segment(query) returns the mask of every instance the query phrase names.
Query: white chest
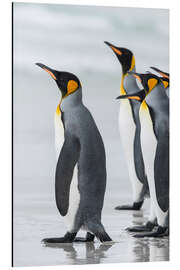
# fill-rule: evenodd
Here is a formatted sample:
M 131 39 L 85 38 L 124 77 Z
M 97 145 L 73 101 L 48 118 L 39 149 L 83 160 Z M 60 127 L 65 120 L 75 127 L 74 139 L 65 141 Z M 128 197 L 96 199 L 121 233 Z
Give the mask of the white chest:
M 55 135 L 55 143 L 56 159 L 58 160 L 59 155 L 64 142 L 64 129 L 63 124 L 61 118 L 61 114 L 58 114 L 56 111 L 55 113 L 54 119 Z
M 130 104 L 128 100 L 122 100 L 120 104 L 119 117 L 119 124 L 120 134 L 124 137 L 126 137 L 127 140 L 134 135 L 135 131 L 135 124 L 133 118 L 132 112 Z M 124 136 L 125 134 L 126 136 Z
M 128 169 L 129 176 L 132 186 L 133 195 L 133 199 L 134 201 L 138 201 L 140 197 L 141 191 L 143 186 L 140 180 L 138 179 L 135 168 L 134 155 L 134 144 L 136 128 L 133 118 L 131 106 L 128 100 L 122 100 L 120 104 L 119 119 L 119 128 L 120 136 L 124 153 L 125 156 Z
M 120 136 L 121 140 L 125 155 L 126 155 L 127 162 L 130 163 L 134 164 L 133 154 L 135 131 L 136 128 L 134 123 L 131 109 L 130 104 L 128 100 L 122 100 L 120 104 L 119 119 L 119 128 Z
M 154 170 L 154 162 L 156 153 L 157 145 L 157 141 L 153 130 L 153 126 L 151 118 L 149 112 L 148 108 L 143 108 L 141 105 L 139 116 L 140 116 L 141 128 L 141 144 L 144 161 L 146 171 L 147 175 L 150 192 L 150 196 L 154 206 L 155 205 L 157 200 L 156 197 L 155 185 Z
M 156 191 L 155 177 L 154 172 L 154 167 L 155 157 L 157 149 L 157 140 L 154 133 L 153 128 L 152 120 L 151 119 L 148 109 L 143 110 L 143 106 L 140 110 L 141 131 L 141 141 L 142 149 L 144 160 L 148 181 L 150 193 L 150 196 L 153 209 L 158 221 L 158 225 L 165 226 L 168 213 L 168 210 L 167 212 L 163 212 L 160 207 L 158 203 L 157 198 L 158 195 Z M 158 180 L 157 178 L 156 181 Z
M 141 106 L 139 114 L 140 118 L 141 126 L 141 143 L 144 160 L 147 173 L 148 172 L 152 169 L 153 166 L 153 170 L 154 172 L 154 162 L 156 151 L 157 145 L 157 141 L 154 133 L 152 120 L 151 119 L 148 108 L 143 108 L 143 106 Z

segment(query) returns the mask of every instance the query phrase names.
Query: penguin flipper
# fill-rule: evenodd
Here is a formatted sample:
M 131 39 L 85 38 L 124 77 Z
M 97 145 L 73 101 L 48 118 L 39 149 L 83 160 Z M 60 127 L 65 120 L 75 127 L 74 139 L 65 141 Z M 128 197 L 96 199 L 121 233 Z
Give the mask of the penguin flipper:
M 67 132 L 65 132 L 65 140 L 62 148 L 60 153 L 56 168 L 55 183 L 55 191 L 57 208 L 62 216 L 65 216 L 67 213 L 69 205 L 69 198 L 70 186 L 73 175 L 74 168 L 79 158 L 80 148 L 80 144 L 78 139 L 73 135 Z
M 158 203 L 162 211 L 165 212 L 169 209 L 169 138 L 165 138 L 165 135 L 164 138 L 159 139 L 157 146 L 157 148 L 154 165 L 155 175 L 155 181 L 156 195 Z

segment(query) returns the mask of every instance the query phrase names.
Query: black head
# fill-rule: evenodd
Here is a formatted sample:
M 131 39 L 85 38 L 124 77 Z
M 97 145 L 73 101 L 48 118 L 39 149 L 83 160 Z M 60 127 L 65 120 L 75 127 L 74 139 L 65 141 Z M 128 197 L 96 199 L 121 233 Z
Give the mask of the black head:
M 116 55 L 118 59 L 122 66 L 123 75 L 124 74 L 125 74 L 129 71 L 130 71 L 134 68 L 135 64 L 135 59 L 133 54 L 129 49 L 120 47 L 117 47 L 106 41 L 104 43 L 108 45 L 113 51 Z
M 36 63 L 36 65 L 37 65 L 43 69 L 51 75 L 51 76 L 56 82 L 62 94 L 62 97 L 65 97 L 73 93 L 78 90 L 81 86 L 79 79 L 73 74 L 68 72 L 58 71 L 50 68 L 45 65 L 40 63 Z
M 147 95 L 148 94 L 149 94 L 155 86 L 159 84 L 161 81 L 159 77 L 154 74 L 150 73 L 140 74 L 141 73 L 129 72 L 128 73 L 133 76 L 140 81 Z
M 150 68 L 154 70 L 162 76 L 161 79 L 162 82 L 165 88 L 165 89 L 169 87 L 169 83 L 170 77 L 169 73 L 163 71 L 155 67 L 152 67 Z

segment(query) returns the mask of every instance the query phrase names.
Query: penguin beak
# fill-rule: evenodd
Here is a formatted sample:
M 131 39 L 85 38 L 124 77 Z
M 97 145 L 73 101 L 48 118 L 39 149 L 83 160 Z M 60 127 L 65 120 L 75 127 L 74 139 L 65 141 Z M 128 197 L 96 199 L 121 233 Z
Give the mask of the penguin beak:
M 122 52 L 118 49 L 120 48 L 118 48 L 112 44 L 106 41 L 103 42 L 110 47 L 116 54 L 121 55 L 122 55 Z
M 56 77 L 55 74 L 56 71 L 43 64 L 39 63 L 36 63 L 36 65 L 40 67 L 50 74 L 53 79 L 56 80 L 58 79 Z
M 169 74 L 158 69 L 159 68 L 153 67 L 149 67 L 154 70 L 158 73 L 163 77 L 169 79 Z
M 138 92 L 132 94 L 126 95 L 121 95 L 115 99 L 127 99 L 125 98 L 129 99 L 136 100 L 140 102 L 141 102 L 145 99 L 146 95 L 146 93 L 144 89 L 143 89 Z
M 116 98 L 117 99 L 128 99 L 131 100 L 129 99 L 141 101 L 141 98 L 139 96 L 135 95 L 121 95 Z

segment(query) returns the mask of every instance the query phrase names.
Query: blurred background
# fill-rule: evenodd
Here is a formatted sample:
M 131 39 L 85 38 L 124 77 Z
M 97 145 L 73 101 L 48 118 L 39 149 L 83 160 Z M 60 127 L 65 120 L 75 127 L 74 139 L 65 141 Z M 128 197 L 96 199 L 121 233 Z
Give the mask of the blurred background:
M 14 266 L 68 264 L 101 263 L 168 260 L 168 240 L 136 240 L 127 234 L 123 229 L 134 224 L 141 224 L 148 216 L 148 200 L 144 205 L 143 210 L 138 212 L 119 212 L 112 209 L 117 205 L 132 201 L 132 191 L 128 176 L 127 168 L 123 154 L 119 137 L 118 122 L 119 103 L 114 99 L 120 94 L 121 68 L 119 62 L 111 50 L 104 43 L 105 39 L 117 46 L 126 47 L 133 51 L 136 59 L 136 70 L 143 73 L 151 66 L 155 66 L 165 71 L 169 70 L 169 11 L 164 9 L 154 9 L 63 5 L 13 3 L 13 42 L 14 64 L 13 69 L 14 79 L 13 84 L 14 156 Z M 68 71 L 77 75 L 82 83 L 84 104 L 89 108 L 96 122 L 104 141 L 107 158 L 107 188 L 103 213 L 103 222 L 108 232 L 117 243 L 105 251 L 96 241 L 93 251 L 83 245 L 75 244 L 70 249 L 60 247 L 56 249 L 44 248 L 40 242 L 43 237 L 62 236 L 65 232 L 65 227 L 56 207 L 54 197 L 54 177 L 56 163 L 54 145 L 54 113 L 60 99 L 60 94 L 55 82 L 48 75 L 34 64 L 40 62 L 58 70 Z

